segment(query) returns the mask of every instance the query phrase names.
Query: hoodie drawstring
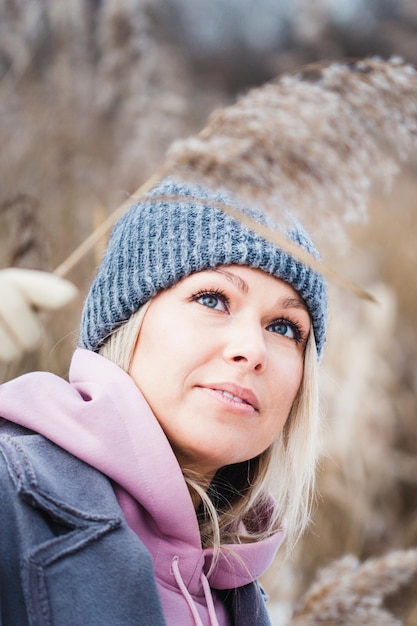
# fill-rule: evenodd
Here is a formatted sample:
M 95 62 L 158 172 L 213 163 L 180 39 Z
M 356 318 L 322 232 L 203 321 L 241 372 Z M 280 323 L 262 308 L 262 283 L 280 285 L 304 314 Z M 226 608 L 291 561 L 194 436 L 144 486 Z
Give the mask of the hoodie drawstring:
M 200 578 L 203 588 L 208 609 L 210 619 L 212 626 L 219 626 L 216 614 L 212 595 L 211 590 L 208 579 L 202 571 Z
M 195 622 L 195 626 L 203 626 L 203 623 L 198 613 L 196 605 L 183 580 L 179 567 L 179 557 L 175 556 L 172 560 L 171 565 L 171 570 L 174 576 L 176 582 L 189 607 Z M 202 571 L 200 578 L 204 592 L 211 626 L 219 626 L 216 614 L 213 600 L 210 586 L 207 578 Z

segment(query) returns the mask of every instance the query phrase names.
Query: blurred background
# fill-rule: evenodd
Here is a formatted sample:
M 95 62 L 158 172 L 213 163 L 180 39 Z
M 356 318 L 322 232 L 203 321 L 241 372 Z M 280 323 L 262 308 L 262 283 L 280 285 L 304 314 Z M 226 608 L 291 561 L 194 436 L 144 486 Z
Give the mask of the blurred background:
M 317 60 L 376 55 L 387 57 L 398 55 L 417 66 L 417 2 L 409 0 L 146 0 L 0 0 L 0 268 L 11 266 L 53 270 L 130 194 L 155 171 L 172 141 L 200 131 L 212 110 L 232 103 L 252 86 L 257 86 L 283 72 Z M 369 224 L 349 227 L 350 248 L 333 262 L 343 274 L 377 295 L 377 306 L 331 286 L 330 331 L 323 361 L 323 449 L 318 482 L 319 493 L 311 528 L 300 543 L 292 560 L 266 574 L 264 582 L 270 595 L 274 626 L 287 623 L 293 607 L 320 567 L 349 552 L 363 558 L 417 545 L 417 251 L 417 169 L 411 165 L 405 167 L 390 195 L 372 198 Z M 81 303 L 106 244 L 102 241 L 67 275 L 80 289 L 80 298 L 60 313 L 45 316 L 45 335 L 41 349 L 8 367 L 0 365 L 0 382 L 31 369 L 48 369 L 66 377 L 71 354 L 76 344 Z M 412 583 L 389 600 L 389 608 L 409 626 L 417 624 L 416 583 Z

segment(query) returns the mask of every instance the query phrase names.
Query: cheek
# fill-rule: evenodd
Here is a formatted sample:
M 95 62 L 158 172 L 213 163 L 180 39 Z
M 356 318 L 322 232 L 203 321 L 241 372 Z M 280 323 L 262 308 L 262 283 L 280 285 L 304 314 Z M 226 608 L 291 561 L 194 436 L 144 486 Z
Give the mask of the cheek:
M 167 394 L 172 394 L 171 386 L 180 387 L 182 379 L 187 375 L 188 370 L 192 368 L 200 351 L 201 335 L 197 335 L 192 324 L 180 323 L 171 317 L 157 315 L 160 311 L 155 311 L 151 319 L 146 320 L 140 332 L 132 363 L 131 372 L 132 377 L 145 396 L 151 393 L 158 396 L 163 396 Z
M 281 434 L 289 417 L 292 408 L 300 388 L 303 375 L 303 363 L 296 363 L 292 368 L 280 369 L 277 373 L 279 383 L 275 385 L 275 389 L 272 393 L 273 400 L 270 407 L 270 427 L 265 448 L 274 443 Z
M 295 366 L 289 383 L 292 390 L 293 400 L 294 400 L 300 388 L 302 382 L 304 370 L 304 364 L 303 360 L 299 359 L 296 366 Z
M 294 358 L 281 360 L 274 368 L 270 376 L 270 392 L 272 400 L 272 409 L 282 416 L 286 418 L 290 410 L 300 388 L 303 376 L 304 366 L 302 357 L 297 356 Z

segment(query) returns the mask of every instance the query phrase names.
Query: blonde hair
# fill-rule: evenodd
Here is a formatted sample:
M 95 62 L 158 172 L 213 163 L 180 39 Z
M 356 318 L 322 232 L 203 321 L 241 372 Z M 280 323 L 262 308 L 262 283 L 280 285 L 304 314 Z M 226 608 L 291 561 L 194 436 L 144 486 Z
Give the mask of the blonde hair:
M 309 521 L 315 481 L 315 470 L 317 454 L 319 413 L 318 400 L 318 371 L 316 346 L 313 332 L 311 330 L 306 346 L 304 357 L 304 371 L 300 388 L 281 434 L 273 444 L 255 459 L 237 465 L 221 468 L 215 478 L 220 488 L 225 487 L 226 491 L 216 503 L 216 490 L 211 486 L 201 482 L 201 477 L 183 467 L 184 478 L 192 494 L 196 494 L 202 501 L 203 513 L 198 515 L 203 547 L 213 547 L 216 554 L 222 544 L 239 543 L 262 540 L 281 528 L 285 528 L 287 552 L 291 550 Z M 141 326 L 150 302 L 149 301 L 109 336 L 99 353 L 129 373 L 134 352 Z M 240 475 L 238 488 L 230 479 L 229 475 L 238 470 Z M 272 507 L 271 494 L 275 501 Z M 259 529 L 261 519 L 263 525 Z

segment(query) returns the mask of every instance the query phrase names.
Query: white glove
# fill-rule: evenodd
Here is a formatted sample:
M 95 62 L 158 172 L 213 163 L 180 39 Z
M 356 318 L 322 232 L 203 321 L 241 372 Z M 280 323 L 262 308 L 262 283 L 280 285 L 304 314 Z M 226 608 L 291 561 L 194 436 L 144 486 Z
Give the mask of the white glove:
M 37 314 L 37 310 L 56 310 L 64 306 L 74 299 L 77 293 L 77 289 L 71 282 L 47 272 L 16 268 L 8 268 L 0 271 L 0 361 L 8 363 L 22 356 L 25 352 L 33 350 L 40 344 L 42 327 L 40 320 Z

